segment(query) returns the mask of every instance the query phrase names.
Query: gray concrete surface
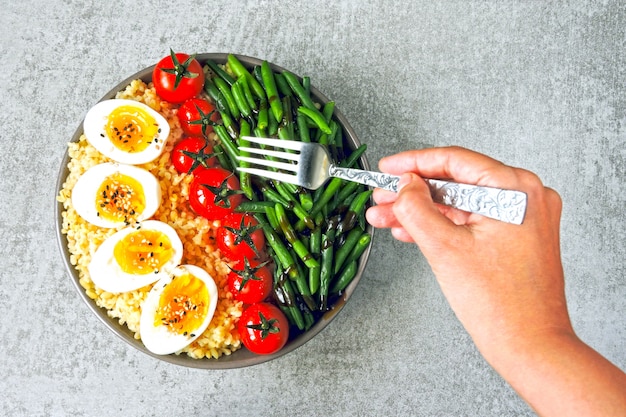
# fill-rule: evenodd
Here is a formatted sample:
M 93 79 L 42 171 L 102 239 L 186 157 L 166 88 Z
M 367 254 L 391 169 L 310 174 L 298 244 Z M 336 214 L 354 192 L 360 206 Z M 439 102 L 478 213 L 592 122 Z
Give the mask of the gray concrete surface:
M 192 52 L 232 52 L 264 58 L 311 77 L 315 86 L 333 98 L 368 148 L 372 164 L 386 154 L 427 144 L 466 146 L 536 172 L 563 196 L 562 245 L 571 318 L 581 337 L 624 370 L 626 366 L 625 206 L 626 198 L 626 6 L 620 1 L 349 1 L 293 2 L 251 1 L 210 2 L 34 0 L 30 2 L 0 1 L 0 30 L 0 209 L 2 240 L 0 250 L 0 416 L 189 416 L 193 415 L 278 416 L 533 416 L 532 411 L 482 359 L 442 296 L 425 261 L 414 247 L 396 242 L 385 231 L 377 234 L 369 266 L 352 300 L 333 323 L 314 340 L 284 358 L 249 368 L 224 371 L 193 370 L 163 363 L 130 348 L 103 326 L 80 300 L 62 264 L 56 244 L 53 210 L 55 180 L 66 145 L 88 108 L 123 78 L 157 61 L 171 48 Z

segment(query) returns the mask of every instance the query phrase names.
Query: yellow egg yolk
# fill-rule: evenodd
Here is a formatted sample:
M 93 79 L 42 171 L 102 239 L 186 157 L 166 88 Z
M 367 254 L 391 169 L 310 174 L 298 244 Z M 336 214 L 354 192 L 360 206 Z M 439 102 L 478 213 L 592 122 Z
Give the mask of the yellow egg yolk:
M 155 317 L 154 326 L 166 325 L 171 332 L 184 335 L 192 335 L 195 330 L 200 327 L 208 312 L 209 302 L 209 292 L 204 282 L 200 279 L 189 273 L 184 273 L 183 275 L 175 277 L 164 289 L 160 297 L 159 304 Z
M 159 131 L 159 127 L 155 119 L 143 109 L 132 105 L 124 105 L 114 109 L 109 115 L 105 126 L 105 130 L 107 135 L 111 140 L 114 146 L 125 152 L 133 153 L 140 152 L 146 149 L 153 140 L 158 140 L 156 137 Z
M 153 230 L 137 230 L 127 235 L 116 244 L 114 248 L 114 257 L 117 263 L 124 272 L 136 275 L 144 275 L 158 271 L 165 264 L 171 259 L 174 253 L 170 240 L 167 235 L 159 231 Z
M 138 215 L 142 213 L 146 205 L 143 187 L 139 181 L 127 175 L 122 174 L 118 172 L 106 177 L 99 188 L 96 197 L 96 210 L 98 216 L 110 221 L 132 223 Z

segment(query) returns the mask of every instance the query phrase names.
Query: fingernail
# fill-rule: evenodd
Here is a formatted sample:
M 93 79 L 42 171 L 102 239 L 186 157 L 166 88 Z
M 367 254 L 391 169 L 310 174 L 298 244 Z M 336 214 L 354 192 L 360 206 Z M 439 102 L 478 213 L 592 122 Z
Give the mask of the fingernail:
M 398 191 L 401 191 L 404 187 L 405 186 L 409 184 L 413 181 L 413 174 L 411 173 L 405 173 L 403 174 L 402 174 L 398 183 Z

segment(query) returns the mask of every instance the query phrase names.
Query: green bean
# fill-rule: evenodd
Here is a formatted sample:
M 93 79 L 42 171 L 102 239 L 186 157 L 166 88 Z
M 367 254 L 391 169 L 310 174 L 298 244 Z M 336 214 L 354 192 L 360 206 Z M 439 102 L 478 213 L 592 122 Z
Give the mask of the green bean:
M 220 113 L 224 127 L 226 127 L 228 133 L 233 139 L 238 137 L 239 135 L 239 127 L 238 127 L 236 122 L 227 114 L 222 114 Z
M 335 195 L 338 191 L 342 185 L 343 180 L 339 178 L 333 178 L 324 189 L 322 193 L 318 199 L 314 201 L 314 204 L 312 208 L 309 212 L 311 216 L 314 216 L 322 210 Z M 299 229 L 297 224 L 296 230 L 302 230 L 304 229 Z
M 344 243 L 337 249 L 335 255 L 333 272 L 336 274 L 340 271 L 345 261 L 357 243 L 364 232 L 359 228 L 353 228 L 348 234 L 345 239 Z
M 276 213 L 275 208 L 276 203 L 268 202 L 272 205 L 270 206 L 266 206 L 264 210 L 269 223 L 274 230 L 278 233 L 279 230 L 281 230 L 280 227 Z
M 260 83 L 263 88 L 265 89 L 265 86 L 262 79 L 261 66 L 259 65 L 255 65 L 253 68 L 252 74 L 256 80 Z
M 229 54 L 227 58 L 227 62 L 232 72 L 238 77 L 245 77 L 246 81 L 248 82 L 251 89 L 257 96 L 259 98 L 265 97 L 265 91 L 258 81 L 257 81 L 243 65 L 235 55 Z
M 301 310 L 297 305 L 289 306 L 289 309 L 294 320 L 294 324 L 297 326 L 299 330 L 305 330 L 305 325 Z M 282 286 L 286 294 L 290 295 L 295 298 L 295 292 L 292 286 L 292 283 L 288 280 L 282 280 Z
M 255 100 L 250 89 L 248 81 L 246 77 L 242 76 L 238 78 L 238 82 L 240 82 L 241 88 L 247 103 L 252 110 L 257 110 L 257 105 Z
M 266 199 L 272 202 L 282 204 L 286 208 L 292 210 L 293 208 L 293 204 L 279 193 L 268 186 L 261 186 L 261 191 Z
M 221 114 L 228 113 L 226 114 L 230 115 L 229 109 L 224 97 L 215 84 L 212 79 L 207 76 L 205 79 L 204 89 L 205 91 L 213 101 L 215 103 L 216 107 Z
M 351 195 L 355 194 L 355 193 L 362 185 L 358 183 L 354 182 L 347 182 L 341 189 L 337 194 L 337 199 L 340 204 L 345 204 L 349 205 L 351 203 L 349 202 L 346 203 L 346 199 Z
M 357 163 L 359 158 L 363 155 L 367 148 L 367 144 L 362 144 L 356 149 L 345 159 L 341 161 L 339 165 L 342 167 L 354 167 Z
M 238 161 L 239 151 L 232 140 L 227 131 L 225 127 L 221 125 L 213 126 L 214 130 L 221 142 L 220 142 L 225 151 L 231 161 L 231 165 L 233 168 L 238 166 Z
M 333 101 L 328 101 L 328 102 L 324 104 L 323 108 L 322 113 L 327 123 L 330 123 L 332 118 L 333 113 L 335 108 L 335 102 Z
M 223 95 L 231 115 L 236 117 L 240 112 L 238 107 L 232 94 L 231 86 L 226 83 L 223 79 L 216 77 L 213 81 L 222 95 Z
M 239 136 L 237 124 L 232 119 L 228 104 L 224 96 L 212 80 L 207 76 L 205 79 L 204 89 L 215 104 L 217 109 L 220 114 L 222 120 L 222 124 L 226 127 L 229 133 L 234 138 Z
M 341 201 L 338 197 L 337 200 L 339 205 L 336 209 L 341 209 L 344 215 L 348 210 L 350 205 L 354 200 L 357 195 L 363 190 L 361 186 L 361 189 L 356 188 L 358 189 L 352 193 L 348 195 L 342 200 Z M 347 187 L 343 186 L 342 190 Z M 339 193 L 336 195 L 339 196 Z
M 283 96 L 291 97 L 293 93 L 284 77 L 282 73 L 274 73 L 274 76 L 276 83 L 278 89 Z
M 243 200 L 235 209 L 235 211 L 245 213 L 247 212 L 252 213 L 266 213 L 266 208 L 269 207 L 273 208 L 275 203 L 267 201 L 247 201 Z M 271 225 L 271 221 L 268 215 L 267 217 Z
M 298 237 L 295 231 L 292 227 L 290 223 L 284 208 L 280 203 L 275 203 L 275 209 L 277 218 L 284 236 L 291 245 L 296 254 L 304 263 L 307 267 L 312 268 L 320 265 L 311 254 L 307 248 Z
M 214 73 L 225 81 L 230 85 L 234 84 L 235 80 L 235 79 L 216 63 L 214 61 L 208 60 L 207 59 L 206 63 L 211 69 Z
M 334 220 L 330 220 L 326 231 L 322 236 L 321 259 L 320 282 L 320 287 L 319 296 L 322 311 L 326 311 L 328 307 L 328 298 L 330 282 L 333 276 L 332 267 L 333 263 L 335 230 L 336 225 Z
M 322 229 L 320 224 L 311 233 L 309 245 L 310 251 L 313 256 L 320 257 L 321 255 L 321 251 Z M 317 293 L 319 289 L 320 284 L 321 268 L 319 267 L 309 268 L 309 286 L 312 293 Z M 323 219 L 320 213 L 318 220 L 321 223 Z
M 299 106 L 297 112 L 304 115 L 313 121 L 320 131 L 326 134 L 330 134 L 332 131 L 329 126 L 325 119 L 323 114 L 318 111 L 317 109 L 313 110 L 304 106 Z
M 299 191 L 298 196 L 300 203 L 300 204 L 304 210 L 308 211 L 312 208 L 313 204 L 313 199 L 311 195 L 311 194 L 306 191 L 302 190 L 303 191 Z
M 296 120 L 296 124 L 298 128 L 299 136 L 300 141 L 305 142 L 311 142 L 310 134 L 310 130 L 307 123 L 307 117 L 300 113 L 298 113 L 297 116 Z
M 254 199 L 254 192 L 252 188 L 251 175 L 248 173 L 241 171 L 240 170 L 239 175 L 240 187 L 246 197 L 251 200 Z M 246 120 L 242 120 L 240 127 L 240 131 L 239 146 L 250 147 L 250 142 L 243 137 L 250 135 L 251 126 Z M 250 165 L 248 162 L 240 161 L 238 166 L 245 167 L 249 167 Z M 249 152 L 240 152 L 240 156 L 249 156 Z
M 267 241 L 269 245 L 273 250 L 278 260 L 282 265 L 285 271 L 290 277 L 295 278 L 298 273 L 296 262 L 289 251 L 275 231 L 268 222 L 266 217 L 258 213 L 253 215 L 262 227 Z
M 336 139 L 339 128 L 338 124 L 333 120 L 331 120 L 329 124 L 331 131 L 331 132 L 328 136 L 328 142 L 330 146 L 335 147 L 336 147 Z
M 234 170 L 234 167 L 232 167 L 231 162 L 228 157 L 224 150 L 224 149 L 221 144 L 217 143 L 213 145 L 215 153 L 220 165 L 225 169 L 232 171 Z
M 254 136 L 259 137 L 267 137 L 267 129 L 263 128 L 261 128 L 257 125 L 253 130 Z
M 318 130 L 315 140 L 319 143 L 324 145 L 328 145 L 333 143 L 334 138 L 332 130 L 331 121 L 335 106 L 335 101 L 330 101 L 325 103 L 322 110 L 322 115 L 326 123 L 330 129 L 330 132 L 323 132 L 322 130 Z
M 281 102 L 276 83 L 273 70 L 267 61 L 263 61 L 261 67 L 261 73 L 268 100 L 272 111 L 276 120 L 282 120 L 283 114 L 282 102 Z
M 338 160 L 343 160 L 344 158 L 344 153 L 343 134 L 343 130 L 338 125 L 335 135 L 335 141 L 334 139 L 335 146 L 337 153 Z
M 296 286 L 296 289 L 307 307 L 312 310 L 317 310 L 318 308 L 317 304 L 308 286 L 308 285 L 304 270 L 299 262 L 296 262 L 296 265 L 298 272 L 297 276 L 293 280 Z
M 298 79 L 295 75 L 288 71 L 283 71 L 282 75 L 292 91 L 298 98 L 303 106 L 312 110 L 319 111 L 310 97 Z
M 358 265 L 356 260 L 350 262 L 336 279 L 330 291 L 331 294 L 335 294 L 340 292 L 344 290 L 356 275 L 358 269 Z
M 292 324 L 295 325 L 295 321 L 290 308 L 284 305 L 279 301 L 277 303 L 280 310 L 282 311 L 290 325 Z M 275 299 L 279 299 L 282 295 L 279 295 L 279 293 L 282 294 L 283 292 L 282 288 L 276 287 L 273 290 Z
M 268 112 L 268 134 L 269 136 L 273 136 L 277 135 L 279 123 L 276 119 L 273 113 L 274 112 Z
M 306 93 L 306 94 L 310 96 L 311 90 L 311 80 L 309 76 L 303 76 L 302 79 L 302 85 Z
M 274 186 L 275 190 L 286 200 L 289 202 L 289 207 L 304 224 L 308 228 L 312 230 L 315 226 L 313 219 L 309 214 L 300 204 L 295 198 L 291 192 L 288 188 L 286 183 L 275 181 Z
M 264 99 L 262 99 L 259 104 L 258 112 L 257 117 L 257 127 L 263 130 L 267 128 L 269 122 L 269 118 L 267 101 Z
M 240 78 L 232 85 L 231 89 L 232 95 L 234 99 L 240 114 L 244 117 L 248 118 L 251 114 L 251 109 L 246 99 L 244 94 L 242 84 L 244 80 Z
M 274 276 L 274 294 L 282 310 L 287 312 L 286 314 L 289 320 L 301 330 L 305 328 L 305 322 L 303 318 L 302 313 L 297 305 L 296 296 L 290 281 L 285 279 L 283 270 L 281 265 L 277 264 Z
M 353 261 L 357 261 L 367 248 L 371 241 L 371 235 L 366 232 L 362 234 L 357 243 L 353 249 L 344 262 L 344 265 L 347 265 Z
M 362 215 L 365 209 L 366 204 L 372 194 L 373 190 L 367 190 L 358 194 L 350 204 L 349 208 L 347 212 L 342 220 L 339 224 L 337 228 L 337 233 L 343 233 L 348 231 L 352 229 L 356 223 L 357 219 Z
M 293 115 L 292 115 L 290 99 L 287 97 L 282 97 L 282 105 L 284 110 L 282 122 L 278 125 L 278 137 L 287 140 L 291 140 L 295 139 L 293 121 Z

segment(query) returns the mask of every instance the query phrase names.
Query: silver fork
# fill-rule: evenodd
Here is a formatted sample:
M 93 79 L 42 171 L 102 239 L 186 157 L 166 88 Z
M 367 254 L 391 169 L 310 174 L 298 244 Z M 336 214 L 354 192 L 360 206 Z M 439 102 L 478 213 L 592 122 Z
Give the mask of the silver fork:
M 254 167 L 237 167 L 239 171 L 298 185 L 310 189 L 316 189 L 323 185 L 329 178 L 334 177 L 396 192 L 398 188 L 399 177 L 384 173 L 341 167 L 334 164 L 328 151 L 322 144 L 247 136 L 242 138 L 246 141 L 258 144 L 263 148 L 239 146 L 240 152 L 258 155 L 262 157 L 238 156 L 239 161 L 270 169 Z M 478 214 L 508 223 L 521 224 L 525 216 L 527 197 L 524 192 L 472 185 L 433 179 L 424 179 L 430 188 L 433 201 L 465 211 Z M 286 149 L 293 152 L 287 152 L 276 149 Z

